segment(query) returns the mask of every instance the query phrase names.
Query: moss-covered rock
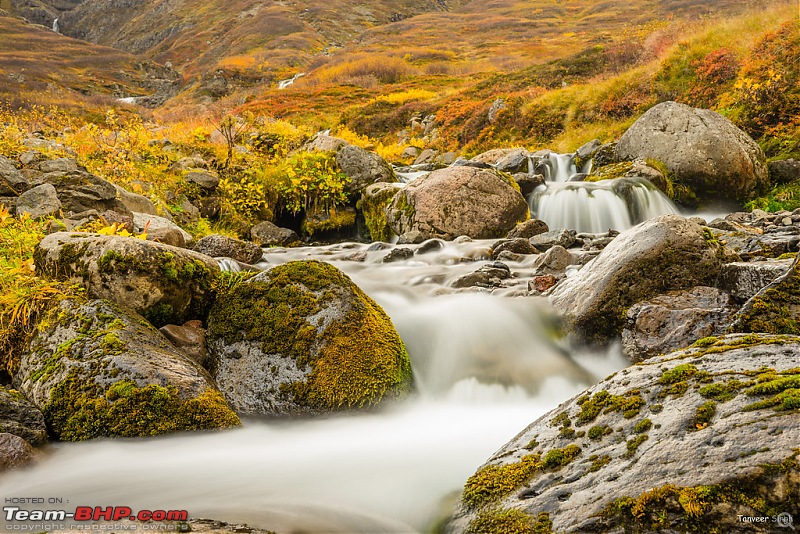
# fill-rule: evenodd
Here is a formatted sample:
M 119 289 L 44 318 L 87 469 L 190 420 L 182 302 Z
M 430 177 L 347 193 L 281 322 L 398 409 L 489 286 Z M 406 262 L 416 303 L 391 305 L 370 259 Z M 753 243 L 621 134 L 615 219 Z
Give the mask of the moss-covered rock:
M 354 234 L 356 221 L 356 211 L 352 208 L 348 207 L 342 207 L 324 214 L 324 212 L 307 215 L 302 222 L 301 229 L 304 235 L 313 238 L 343 238 Z
M 399 184 L 377 183 L 367 187 L 364 191 L 358 205 L 363 215 L 372 240 L 388 242 L 394 234 L 387 220 L 387 213 L 394 197 L 403 186 Z
M 426 237 L 442 236 L 451 239 L 462 235 L 481 239 L 503 237 L 519 223 L 529 218 L 528 206 L 520 191 L 519 186 L 511 176 L 492 170 L 461 166 L 439 169 L 410 183 L 395 196 L 386 217 L 396 236 L 415 231 Z
M 107 436 L 148 436 L 178 431 L 223 428 L 239 425 L 239 419 L 225 401 L 206 371 L 179 352 L 141 316 L 109 301 L 95 300 L 83 304 L 67 299 L 49 318 L 41 323 L 28 351 L 22 355 L 19 370 L 13 382 L 42 412 L 53 437 L 64 441 L 77 441 Z
M 748 301 L 734 318 L 733 325 L 729 328 L 729 332 L 756 332 L 778 334 L 800 334 L 800 266 L 798 262 L 800 258 L 796 258 L 786 273 L 761 290 Z
M 535 421 L 501 449 L 467 481 L 459 504 L 445 532 L 493 532 L 485 525 L 499 525 L 511 532 L 530 532 L 535 519 L 546 515 L 553 532 L 703 532 L 708 533 L 753 532 L 753 525 L 740 523 L 737 515 L 764 517 L 797 510 L 800 494 L 800 395 L 800 373 L 795 356 L 800 350 L 800 336 L 750 335 L 707 338 L 694 347 L 652 359 L 614 374 Z M 575 431 L 565 440 L 563 429 L 574 425 Z
M 385 312 L 344 274 L 330 264 L 314 261 L 295 261 L 273 268 L 239 284 L 231 284 L 226 291 L 221 291 L 209 317 L 209 354 L 210 366 L 221 390 L 240 413 L 257 414 L 277 414 L 318 413 L 374 406 L 385 400 L 403 396 L 411 390 L 412 380 L 409 359 L 403 344 Z
M 702 227 L 680 216 L 666 215 L 643 223 L 622 233 L 607 246 L 595 260 L 556 286 L 550 298 L 555 308 L 563 314 L 569 327 L 580 337 L 601 342 L 620 332 L 625 324 L 627 310 L 636 303 L 668 291 L 713 284 L 721 268 L 719 245 L 705 234 Z
M 81 233 L 55 233 L 44 238 L 37 247 L 34 256 L 37 271 L 46 277 L 73 282 L 85 286 L 89 298 L 107 299 L 131 308 L 158 326 L 171 323 L 180 325 L 188 319 L 204 319 L 211 302 L 210 285 L 219 268 L 216 261 L 205 255 L 179 248 L 134 238 Z

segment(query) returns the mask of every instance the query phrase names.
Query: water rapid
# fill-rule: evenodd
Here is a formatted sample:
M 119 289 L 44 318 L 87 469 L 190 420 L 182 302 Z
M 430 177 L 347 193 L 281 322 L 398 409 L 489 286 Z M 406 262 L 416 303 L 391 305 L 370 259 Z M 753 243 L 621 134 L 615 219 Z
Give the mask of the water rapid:
M 331 262 L 344 271 L 388 312 L 409 349 L 418 390 L 416 396 L 381 411 L 309 420 L 247 420 L 241 429 L 220 433 L 190 434 L 142 440 L 110 440 L 50 446 L 43 460 L 29 469 L 0 476 L 0 494 L 7 496 L 64 498 L 68 506 L 128 506 L 134 509 L 187 509 L 191 515 L 249 524 L 282 532 L 428 532 L 448 511 L 465 481 L 490 455 L 532 421 L 598 379 L 625 365 L 615 350 L 604 354 L 575 352 L 551 335 L 552 311 L 544 298 L 514 297 L 530 275 L 529 263 L 509 263 L 515 277 L 495 293 L 456 290 L 449 286 L 454 278 L 488 263 L 489 241 L 468 241 L 456 243 L 437 242 L 426 252 L 413 244 L 416 255 L 400 262 L 382 263 L 390 245 L 343 244 L 293 249 L 268 249 L 264 262 L 273 265 L 296 259 L 317 259 Z

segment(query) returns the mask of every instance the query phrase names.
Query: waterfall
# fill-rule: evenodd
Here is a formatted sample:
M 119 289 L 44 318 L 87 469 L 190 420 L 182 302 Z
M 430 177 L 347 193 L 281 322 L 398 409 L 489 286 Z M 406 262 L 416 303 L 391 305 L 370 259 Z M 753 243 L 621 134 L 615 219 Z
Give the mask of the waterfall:
M 299 78 L 306 75 L 305 73 L 296 73 L 292 78 L 280 81 L 279 80 L 278 87 L 280 90 L 285 89 L 292 85 Z
M 549 183 L 535 191 L 529 198 L 532 213 L 553 228 L 568 228 L 579 232 L 598 233 L 611 229 L 622 231 L 644 221 L 661 215 L 678 213 L 677 207 L 665 195 L 648 181 L 642 178 L 619 178 L 614 180 L 605 180 L 598 182 L 585 182 Z
M 60 33 L 59 28 L 59 22 L 58 24 L 59 18 L 55 18 L 54 22 L 53 20 L 52 31 L 56 33 Z

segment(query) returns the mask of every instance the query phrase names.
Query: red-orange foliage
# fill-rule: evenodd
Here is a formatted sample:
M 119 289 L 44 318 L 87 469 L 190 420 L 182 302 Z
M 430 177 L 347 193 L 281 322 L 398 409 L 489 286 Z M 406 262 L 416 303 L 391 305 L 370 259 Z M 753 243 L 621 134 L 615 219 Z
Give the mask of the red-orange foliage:
M 687 97 L 692 104 L 699 107 L 712 107 L 723 92 L 730 87 L 736 77 L 740 67 L 738 60 L 734 52 L 726 48 L 721 48 L 710 53 L 700 60 L 692 62 L 691 66 L 694 70 L 696 80 L 689 86 Z

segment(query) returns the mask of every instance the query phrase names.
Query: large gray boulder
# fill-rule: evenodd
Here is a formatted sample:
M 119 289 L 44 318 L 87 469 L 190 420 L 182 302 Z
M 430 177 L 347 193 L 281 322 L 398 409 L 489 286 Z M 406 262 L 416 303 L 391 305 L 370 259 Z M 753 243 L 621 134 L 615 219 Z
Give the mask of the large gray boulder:
M 601 342 L 620 332 L 625 323 L 625 314 L 632 305 L 667 291 L 689 288 L 700 285 L 712 285 L 722 267 L 718 252 L 719 245 L 709 237 L 701 226 L 678 215 L 666 215 L 642 223 L 620 234 L 595 258 L 574 275 L 567 278 L 554 288 L 550 298 L 554 308 L 564 315 L 568 328 L 582 338 Z
M 512 179 L 506 175 L 490 170 L 461 166 L 437 170 L 412 182 L 396 195 L 387 214 L 387 220 L 396 235 L 417 231 L 426 237 L 443 236 L 451 239 L 463 235 L 478 239 L 503 237 L 519 223 L 529 218 L 528 206 Z
M 670 292 L 636 304 L 627 311 L 627 325 L 622 333 L 622 344 L 623 352 L 632 362 L 636 362 L 687 347 L 699 339 L 724 333 L 736 308 L 733 298 L 723 291 L 711 287 L 699 286 L 688 290 Z
M 34 254 L 36 269 L 41 275 L 78 284 L 86 288 L 88 297 L 107 299 L 131 308 L 158 326 L 170 323 L 181 324 L 187 320 L 205 318 L 211 302 L 211 282 L 219 271 L 219 266 L 213 258 L 191 251 L 135 238 L 94 234 L 58 232 L 47 236 L 39 243 Z
M 780 512 L 795 513 L 800 483 L 797 445 L 800 441 L 800 395 L 795 387 L 800 377 L 795 356 L 800 350 L 800 338 L 792 336 L 738 336 L 704 339 L 699 346 L 649 360 L 615 374 L 539 418 L 499 450 L 467 481 L 459 504 L 446 532 L 562 532 L 566 533 L 677 532 L 706 532 L 711 525 L 721 533 L 754 533 L 754 524 L 740 522 L 739 516 L 771 516 Z
M 293 244 L 299 243 L 299 238 L 296 232 L 290 229 L 280 227 L 269 221 L 262 221 L 251 228 L 250 233 L 252 239 L 258 246 L 289 246 Z
M 47 430 L 43 415 L 39 409 L 29 401 L 18 391 L 0 387 L 0 432 L 9 433 L 18 436 L 33 445 L 43 445 L 47 440 Z
M 39 164 L 39 168 L 45 173 L 39 180 L 53 185 L 58 193 L 58 197 L 63 205 L 65 212 L 80 213 L 89 210 L 96 210 L 102 212 L 118 208 L 117 199 L 117 190 L 113 184 L 78 167 L 74 160 L 66 159 L 59 160 L 47 160 Z
M 313 261 L 294 261 L 268 270 L 219 294 L 209 317 L 208 339 L 209 365 L 220 389 L 238 412 L 248 414 L 290 415 L 315 414 L 374 406 L 385 400 L 402 396 L 411 389 L 410 363 L 404 346 L 387 315 L 345 275 L 330 264 Z
M 73 300 L 64 300 L 51 321 L 37 332 L 28 351 L 21 355 L 19 369 L 14 378 L 14 385 L 41 410 L 54 436 L 63 441 L 77 441 L 106 436 L 137 437 L 187 430 L 222 428 L 238 425 L 239 421 L 202 367 L 180 353 L 154 328 L 139 315 L 109 301 L 97 300 L 83 303 Z
M 662 162 L 677 180 L 688 185 L 701 195 L 708 197 L 743 200 L 766 188 L 769 182 L 765 157 L 761 149 L 749 136 L 720 114 L 709 110 L 692 108 L 675 102 L 664 102 L 653 107 L 634 123 L 625 133 L 616 145 L 616 155 L 620 160 L 654 159 Z
M 336 161 L 340 169 L 350 180 L 344 187 L 349 194 L 359 192 L 371 184 L 380 182 L 393 183 L 398 181 L 391 167 L 382 157 L 377 154 L 353 145 L 345 145 L 339 149 L 336 155 Z
M 28 190 L 20 195 L 16 203 L 16 214 L 19 216 L 26 214 L 35 219 L 41 219 L 56 215 L 61 211 L 62 205 L 58 197 L 56 189 L 50 184 L 43 184 Z

